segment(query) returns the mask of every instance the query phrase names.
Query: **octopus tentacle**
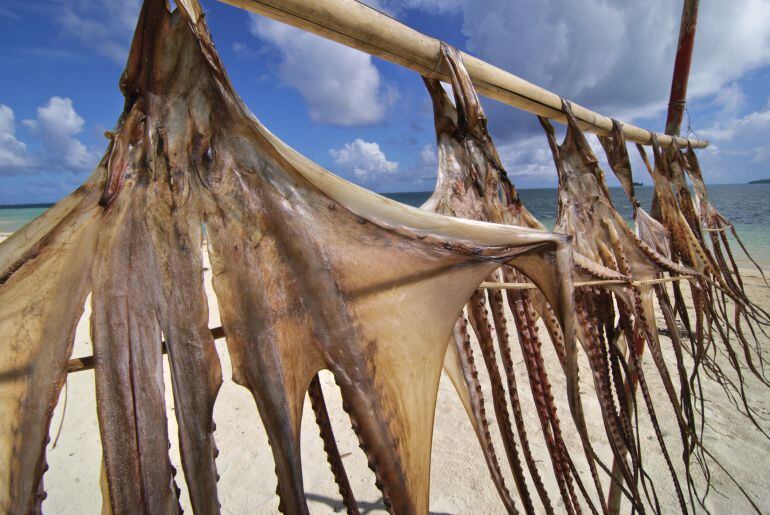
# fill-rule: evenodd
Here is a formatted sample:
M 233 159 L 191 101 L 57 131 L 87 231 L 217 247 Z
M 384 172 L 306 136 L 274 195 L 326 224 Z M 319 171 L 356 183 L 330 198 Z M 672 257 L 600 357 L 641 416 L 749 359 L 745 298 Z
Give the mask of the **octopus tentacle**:
M 110 492 L 111 511 L 119 513 L 128 512 L 138 506 L 150 513 L 177 513 L 181 511 L 168 453 L 169 447 L 163 379 L 157 372 L 161 364 L 161 329 L 153 309 L 161 303 L 159 288 L 148 288 L 148 284 L 155 284 L 153 247 L 144 228 L 143 193 L 140 188 L 135 197 L 121 196 L 113 206 L 105 228 L 100 235 L 97 252 L 106 257 L 96 262 L 92 274 L 94 278 L 91 327 L 94 350 L 97 411 L 101 431 L 105 466 Z M 127 269 L 129 274 L 111 274 L 112 269 Z M 134 185 L 129 183 L 125 188 L 132 190 Z
M 672 381 L 664 360 L 657 338 L 657 328 L 653 325 L 654 313 L 652 309 L 650 291 L 644 297 L 648 302 L 643 301 L 639 288 L 632 286 L 631 290 L 633 295 L 635 315 L 645 335 L 645 339 L 649 345 L 651 354 L 661 377 L 678 421 L 683 438 L 683 443 L 687 449 L 686 425 L 682 417 L 682 408 L 677 397 Z M 631 271 L 627 259 L 613 225 L 606 224 L 609 240 L 613 248 L 621 272 L 631 277 Z
M 549 419 L 553 428 L 555 440 L 561 451 L 563 458 L 569 467 L 575 482 L 581 491 L 592 512 L 597 513 L 593 503 L 588 495 L 580 477 L 577 473 L 571 458 L 566 448 L 561 432 L 560 423 L 553 397 L 552 390 L 545 367 L 544 359 L 542 354 L 541 343 L 536 331 L 532 307 L 528 293 L 522 290 L 521 297 L 526 322 L 530 329 L 530 333 L 535 352 L 536 363 L 540 377 L 540 383 L 543 389 L 543 394 L 549 413 Z M 594 480 L 598 483 L 598 475 L 593 462 L 593 453 L 590 447 L 584 451 L 589 455 L 589 466 Z M 583 413 L 579 402 L 577 408 L 578 420 L 575 421 L 579 432 L 586 431 L 584 421 L 578 417 Z M 578 506 L 574 492 L 570 490 L 574 505 Z M 578 381 L 577 371 L 573 380 L 576 385 Z M 566 485 L 571 488 L 571 481 Z M 601 490 L 601 486 L 597 486 L 597 490 Z
M 467 320 L 463 317 L 459 317 L 456 323 L 445 358 L 444 367 L 464 405 L 472 423 L 483 452 L 487 466 L 503 503 L 509 513 L 517 513 L 517 509 L 504 480 L 492 441 L 481 387 L 471 345 L 470 337 L 467 330 Z
M 334 478 L 348 514 L 353 515 L 360 513 L 345 470 L 344 464 L 338 449 L 327 410 L 322 388 L 318 374 L 311 381 L 308 387 L 308 394 L 323 443 L 324 450 Z
M 518 390 L 512 358 L 512 354 L 509 344 L 509 337 L 506 326 L 503 296 L 501 290 L 487 290 L 487 294 L 491 308 L 496 332 L 507 383 L 509 396 L 522 450 L 529 472 L 544 508 L 549 513 L 553 511 L 549 497 L 532 454 L 523 417 L 521 404 L 518 394 Z
M 564 342 L 564 338 L 557 318 L 550 305 L 543 301 L 539 296 L 531 300 L 535 314 L 535 321 L 539 315 L 540 320 L 542 320 L 553 346 L 562 368 L 565 372 L 567 367 L 566 352 L 566 348 Z M 535 304 L 537 304 L 537 308 L 534 308 Z
M 200 206 L 190 196 L 190 190 L 195 184 L 177 179 L 158 186 L 158 191 L 163 192 L 165 202 L 156 202 L 147 206 L 146 217 L 156 254 L 159 281 L 163 286 L 163 300 L 158 307 L 159 319 L 168 353 L 183 468 L 187 481 L 193 511 L 217 514 L 220 508 L 217 492 L 218 475 L 215 462 L 218 451 L 214 439 L 213 409 L 222 380 L 221 367 L 212 334 L 208 327 L 209 313 L 203 281 L 203 258 L 200 250 L 203 243 L 202 224 L 199 214 Z M 158 151 L 167 151 L 168 157 L 155 156 L 156 173 L 167 175 L 182 164 L 178 160 L 187 158 L 185 149 L 175 147 L 172 140 L 167 136 L 159 139 Z M 177 244 L 169 247 L 165 242 L 176 240 Z M 189 370 L 200 371 L 190 375 Z
M 576 291 L 576 314 L 588 357 L 591 364 L 591 368 L 607 437 L 614 456 L 616 456 L 615 464 L 619 467 L 626 484 L 632 488 L 632 501 L 641 506 L 635 489 L 636 483 L 632 480 L 633 476 L 623 456 L 623 450 L 631 447 L 626 443 L 628 439 L 611 395 L 608 378 L 603 373 L 599 335 L 595 325 L 590 321 L 583 292 Z M 630 457 L 634 458 L 635 454 L 633 452 Z
M 380 468 L 378 467 L 376 455 L 372 453 L 370 446 L 364 438 L 356 415 L 343 395 L 343 409 L 349 416 L 351 423 L 351 427 L 359 442 L 359 447 L 364 453 L 367 459 L 367 466 L 375 476 L 375 485 L 383 497 L 383 503 L 389 513 L 394 513 L 393 506 L 389 494 L 389 490 L 385 488 Z M 338 386 L 341 386 L 338 381 Z
M 568 511 L 574 510 L 579 513 L 579 507 L 572 484 L 572 476 L 568 466 L 557 418 L 547 378 L 541 366 L 542 358 L 540 354 L 540 346 L 536 334 L 519 329 L 520 334 L 519 340 L 527 368 L 529 380 L 541 425 L 562 498 Z M 522 320 L 522 324 L 516 324 L 521 328 L 530 326 L 526 320 L 527 315 L 523 291 L 507 290 L 508 303 L 516 320 Z
M 510 420 L 510 416 L 505 399 L 505 393 L 497 364 L 497 359 L 485 304 L 483 294 L 475 291 L 470 300 L 468 306 L 468 314 L 471 326 L 478 340 L 489 376 L 492 388 L 493 405 L 500 428 L 505 450 L 514 475 L 514 481 L 527 511 L 534 511 L 531 499 L 524 476 Z

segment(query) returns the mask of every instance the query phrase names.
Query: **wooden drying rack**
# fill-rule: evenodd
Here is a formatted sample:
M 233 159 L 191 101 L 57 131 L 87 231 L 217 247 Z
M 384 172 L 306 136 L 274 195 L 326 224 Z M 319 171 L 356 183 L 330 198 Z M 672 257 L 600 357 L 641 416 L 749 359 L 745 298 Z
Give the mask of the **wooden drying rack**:
M 218 0 L 223 2 L 291 25 L 413 70 L 422 75 L 449 82 L 448 70 L 440 68 L 440 41 L 416 31 L 383 13 L 356 0 Z M 562 123 L 566 122 L 560 96 L 468 54 L 461 53 L 465 66 L 478 93 L 512 106 Z M 581 129 L 602 135 L 610 134 L 613 127 L 612 119 L 572 102 L 572 110 Z M 655 284 L 692 279 L 687 275 L 641 281 L 603 280 L 575 282 L 574 287 Z M 650 145 L 653 132 L 624 122 L 622 128 L 626 140 Z M 681 146 L 690 145 L 694 148 L 705 148 L 710 142 L 694 138 L 685 138 L 656 133 L 659 145 L 668 146 L 675 142 Z M 479 289 L 525 290 L 537 288 L 531 283 L 482 282 Z M 94 355 L 68 360 L 67 373 L 93 369 L 95 362 Z M 225 338 L 223 327 L 210 329 L 214 339 Z M 162 348 L 163 353 L 168 352 L 164 342 Z
M 218 0 L 224 3 L 288 24 L 410 69 L 424 76 L 450 82 L 449 72 L 441 66 L 439 40 L 421 33 L 381 12 L 356 0 Z M 461 52 L 463 62 L 478 93 L 482 95 L 531 113 L 566 124 L 560 96 L 473 56 Z M 613 128 L 612 119 L 575 103 L 570 103 L 580 129 L 603 135 L 610 135 Z M 709 141 L 655 133 L 660 146 L 670 146 L 674 140 L 681 147 L 705 148 Z M 631 124 L 623 123 L 622 128 L 626 140 L 647 145 L 651 144 L 652 132 Z
M 528 290 L 537 288 L 534 284 L 530 283 L 481 282 L 478 289 Z M 85 356 L 83 357 L 70 359 L 67 363 L 66 370 L 68 374 L 71 373 L 93 369 L 95 364 L 95 356 Z M 690 279 L 694 276 L 688 275 L 677 276 L 630 282 L 634 286 L 663 283 Z M 579 281 L 573 283 L 575 287 L 600 286 L 609 285 L 628 285 L 629 281 L 619 280 L 596 280 L 594 281 Z M 215 340 L 221 339 L 225 337 L 224 329 L 220 326 L 211 329 L 211 334 Z M 162 342 L 162 353 L 166 355 L 167 351 L 165 342 Z

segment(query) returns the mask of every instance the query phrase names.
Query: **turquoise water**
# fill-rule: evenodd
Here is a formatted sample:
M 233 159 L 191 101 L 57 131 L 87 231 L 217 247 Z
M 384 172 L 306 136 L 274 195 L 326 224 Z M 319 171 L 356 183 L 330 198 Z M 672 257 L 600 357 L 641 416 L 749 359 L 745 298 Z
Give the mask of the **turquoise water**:
M 757 261 L 760 261 L 764 268 L 770 270 L 770 184 L 757 185 L 710 185 L 709 191 L 712 201 L 720 212 L 734 223 L 742 240 Z M 548 227 L 553 227 L 556 216 L 556 189 L 525 189 L 520 191 L 521 200 L 537 218 Z M 50 206 L 44 205 L 31 206 L 0 206 L 0 233 L 9 233 L 18 229 L 44 212 Z M 404 193 L 389 193 L 384 195 L 405 204 L 419 207 L 429 196 L 431 192 L 406 192 Z M 613 203 L 623 216 L 630 221 L 631 217 L 630 207 L 621 188 L 610 188 Z M 637 197 L 644 207 L 649 210 L 653 190 L 651 186 L 636 187 Z M 743 266 L 749 263 L 735 245 L 736 257 Z
M 709 195 L 716 208 L 735 225 L 737 232 L 754 259 L 760 263 L 764 269 L 770 270 L 770 184 L 754 185 L 709 185 Z M 518 191 L 525 206 L 547 227 L 552 228 L 556 220 L 557 190 L 552 188 L 542 189 L 523 189 Z M 621 187 L 609 188 L 613 203 L 620 213 L 630 224 L 632 215 L 630 206 Z M 403 203 L 419 207 L 429 196 L 431 192 L 384 193 L 388 197 Z M 644 208 L 649 212 L 653 191 L 653 186 L 635 187 L 636 196 Z M 740 266 L 749 266 L 750 262 L 744 256 L 737 244 L 732 243 L 731 247 Z
M 5 206 L 0 206 L 0 233 L 11 233 L 20 228 L 28 222 L 33 220 L 46 211 L 51 206 L 46 204 L 39 204 L 37 205 Z

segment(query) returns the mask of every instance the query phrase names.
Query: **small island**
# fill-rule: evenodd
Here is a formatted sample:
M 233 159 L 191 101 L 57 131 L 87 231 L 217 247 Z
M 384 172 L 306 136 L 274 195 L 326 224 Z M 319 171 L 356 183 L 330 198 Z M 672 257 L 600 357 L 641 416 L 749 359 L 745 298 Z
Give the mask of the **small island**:
M 633 184 L 633 186 L 644 186 L 644 184 L 643 183 L 634 181 Z
M 750 180 L 748 184 L 770 184 L 770 178 L 765 178 L 767 179 L 763 179 L 751 181 Z

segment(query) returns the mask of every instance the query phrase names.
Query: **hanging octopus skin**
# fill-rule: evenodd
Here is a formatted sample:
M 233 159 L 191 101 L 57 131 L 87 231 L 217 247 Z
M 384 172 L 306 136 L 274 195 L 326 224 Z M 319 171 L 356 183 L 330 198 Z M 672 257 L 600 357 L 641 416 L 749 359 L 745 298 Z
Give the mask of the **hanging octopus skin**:
M 613 120 L 613 129 L 610 135 L 599 136 L 598 138 L 604 150 L 610 167 L 620 183 L 632 207 L 632 214 L 635 226 L 635 232 L 639 239 L 646 243 L 659 254 L 669 259 L 672 257 L 666 228 L 646 211 L 636 199 L 631 165 L 621 124 L 617 120 Z
M 605 322 L 605 335 L 583 326 L 583 319 L 590 320 L 592 311 L 599 314 L 608 310 L 595 308 L 601 300 L 589 289 L 576 296 L 581 341 L 596 349 L 603 348 L 602 338 L 610 342 L 614 332 L 621 330 L 627 342 L 628 359 L 632 369 L 622 389 L 632 402 L 637 385 L 641 388 L 644 401 L 673 481 L 682 510 L 687 511 L 684 494 L 657 422 L 658 415 L 649 395 L 640 362 L 642 352 L 648 347 L 678 424 L 683 448 L 682 456 L 690 504 L 694 508 L 695 490 L 690 470 L 691 454 L 699 451 L 699 462 L 703 463 L 703 453 L 696 432 L 693 385 L 698 375 L 698 360 L 689 371 L 683 359 L 683 347 L 674 320 L 673 311 L 663 286 L 643 284 L 666 273 L 692 276 L 694 284 L 705 284 L 703 276 L 694 270 L 676 263 L 634 234 L 612 205 L 601 168 L 590 146 L 578 127 L 569 105 L 565 101 L 564 108 L 568 123 L 567 134 L 562 145 L 556 143 L 553 129 L 547 120 L 541 119 L 551 146 L 559 176 L 559 212 L 555 230 L 573 236 L 573 243 L 581 253 L 617 270 L 635 281 L 643 281 L 639 286 L 630 283 L 623 294 L 615 296 L 620 325 L 616 328 L 613 316 Z M 629 160 L 619 123 L 611 136 L 602 141 L 609 159 L 630 199 L 635 202 L 631 181 Z M 679 385 L 678 391 L 664 361 L 654 317 L 653 294 L 657 297 L 674 347 Z M 658 226 L 648 224 L 646 233 L 656 248 L 666 242 Z M 618 512 L 620 497 L 616 483 L 612 483 L 608 503 L 609 511 Z M 615 457 L 614 471 L 628 481 L 628 467 Z M 634 407 L 620 407 L 620 414 L 628 418 Z M 602 408 L 606 412 L 617 409 L 609 405 Z
M 684 169 L 691 181 L 695 194 L 694 200 L 696 211 L 703 229 L 710 232 L 710 238 L 714 254 L 723 270 L 731 270 L 737 284 L 735 286 L 743 290 L 743 282 L 727 238 L 726 231 L 729 228 L 733 236 L 747 257 L 761 274 L 766 286 L 770 286 L 761 268 L 747 251 L 733 224 L 716 209 L 710 201 L 697 156 L 691 146 L 688 146 L 685 157 L 687 165 Z M 731 265 L 729 269 L 723 253 L 726 253 Z
M 685 155 L 676 144 L 665 150 L 661 149 L 653 137 L 653 149 L 655 157 L 655 167 L 651 171 L 658 201 L 656 207 L 664 224 L 671 231 L 672 246 L 681 256 L 682 261 L 688 260 L 708 274 L 714 281 L 716 286 L 733 300 L 738 308 L 748 312 L 751 319 L 760 324 L 767 325 L 770 320 L 770 315 L 753 304 L 743 289 L 739 273 L 735 280 L 732 276 L 735 271 L 730 269 L 721 255 L 721 246 L 717 245 L 712 252 L 706 244 L 703 235 L 704 225 L 707 230 L 718 223 L 720 228 L 727 221 L 710 204 L 697 159 L 692 149 Z M 690 175 L 697 196 L 694 201 L 687 184 L 685 175 Z M 646 156 L 641 148 L 645 162 Z
M 720 382 L 739 391 L 744 403 L 745 412 L 759 429 L 752 410 L 745 401 L 741 368 L 746 365 L 755 372 L 754 359 L 744 342 L 744 360 L 742 364 L 727 337 L 715 342 L 712 332 L 703 328 L 703 324 L 714 325 L 730 322 L 716 317 L 715 302 L 708 294 L 713 287 L 713 269 L 708 267 L 709 257 L 692 231 L 683 210 L 679 210 L 677 201 L 689 199 L 689 191 L 674 197 L 668 177 L 673 173 L 665 156 L 676 155 L 674 151 L 661 152 L 654 139 L 653 144 L 657 159 L 655 172 L 650 166 L 642 147 L 638 145 L 643 160 L 654 179 L 661 218 L 668 224 L 662 225 L 645 214 L 634 196 L 630 162 L 620 124 L 614 121 L 612 134 L 598 138 L 605 150 L 610 166 L 620 181 L 635 210 L 638 236 L 665 257 L 674 256 L 681 259 L 678 249 L 686 248 L 689 253 L 682 261 L 701 271 L 692 276 L 693 306 L 700 330 L 689 333 L 690 348 L 683 344 L 676 326 L 675 313 L 663 284 L 656 284 L 651 287 L 658 301 L 675 354 L 679 378 L 682 413 L 687 418 L 679 420 L 680 430 L 687 429 L 689 435 L 682 431 L 683 441 L 689 436 L 691 452 L 697 452 L 699 464 L 707 468 L 706 459 L 723 467 L 701 444 L 695 430 L 695 412 L 700 411 L 700 423 L 702 428 L 704 409 L 699 371 L 702 365 Z M 716 362 L 705 352 L 719 343 L 725 349 L 732 367 L 739 377 L 739 385 L 735 387 L 724 380 L 725 376 Z M 661 372 L 664 366 L 654 349 L 659 347 L 653 324 L 650 323 L 646 340 L 656 345 L 650 349 Z M 644 313 L 652 313 L 652 297 L 648 288 L 640 290 Z M 693 368 L 687 372 L 683 359 L 683 350 L 689 350 L 693 357 Z M 659 271 L 675 275 L 685 272 L 669 266 Z M 674 404 L 671 381 L 664 378 L 670 401 Z M 678 283 L 673 282 L 675 297 L 684 305 Z M 738 308 L 742 306 L 743 299 L 735 292 Z M 697 396 L 701 410 L 696 410 L 693 403 Z M 596 177 L 604 182 L 599 167 Z M 689 479 L 688 464 L 685 460 L 685 469 Z M 724 282 L 718 289 L 727 288 Z M 630 270 L 629 275 L 638 278 Z M 703 499 L 697 499 L 701 507 Z M 665 172 L 656 171 L 663 167 Z M 739 340 L 744 337 L 738 332 Z M 637 351 L 644 351 L 642 345 Z M 752 504 L 752 500 L 743 492 Z M 653 319 L 646 315 L 648 321 Z
M 695 331 L 697 340 L 703 340 L 708 335 L 705 348 L 700 350 L 712 374 L 723 383 L 727 393 L 737 392 L 747 414 L 757 428 L 761 430 L 753 415 L 754 411 L 747 403 L 738 353 L 742 351 L 744 363 L 755 377 L 768 384 L 760 369 L 764 367 L 764 359 L 761 355 L 756 337 L 755 326 L 763 331 L 770 321 L 770 315 L 752 302 L 732 277 L 732 271 L 726 266 L 721 266 L 703 240 L 701 228 L 693 206 L 680 208 L 693 202 L 683 178 L 688 163 L 678 149 L 663 151 L 653 137 L 654 167 L 650 168 L 658 201 L 657 206 L 663 223 L 669 231 L 673 257 L 687 266 L 700 271 L 708 281 L 702 283 L 692 292 L 695 305 L 696 325 Z M 738 376 L 737 384 L 725 376 L 713 360 L 708 359 L 714 331 L 728 356 L 732 367 Z M 691 333 L 687 312 L 682 307 L 684 303 L 680 292 L 675 287 L 677 313 Z M 756 345 L 753 349 L 743 327 L 748 327 Z M 741 347 L 735 350 L 731 342 L 731 334 Z M 691 216 L 685 216 L 685 212 L 691 212 Z M 732 308 L 727 302 L 732 300 Z
M 428 79 L 424 80 L 433 100 L 439 153 L 439 172 L 435 191 L 423 207 L 447 214 L 538 227 L 543 227 L 522 205 L 500 162 L 486 127 L 486 120 L 462 61 L 453 49 L 444 45 L 441 49 L 450 71 L 455 102 L 453 106 L 439 82 Z M 555 439 L 550 438 L 546 420 L 558 420 L 555 411 L 551 412 L 552 395 L 545 372 L 535 322 L 540 315 L 547 321 L 548 312 L 522 292 L 508 291 L 508 305 L 513 315 L 523 352 L 533 395 L 543 422 L 542 430 L 554 467 L 554 474 L 567 511 L 580 510 L 571 487 L 571 457 L 559 454 L 563 448 L 558 423 L 552 428 Z M 475 295 L 467 307 L 470 324 L 476 334 L 492 384 L 493 405 L 518 492 L 526 511 L 533 509 L 530 493 L 525 483 L 504 397 L 505 392 L 496 363 L 497 359 L 483 296 Z M 477 399 L 480 390 L 474 368 L 464 371 L 463 366 L 473 367 L 473 358 L 468 346 L 465 319 L 460 318 L 454 346 L 450 344 L 446 363 L 457 362 L 453 367 L 445 366 L 463 399 L 473 399 L 472 407 L 466 407 L 477 430 L 490 469 L 506 506 L 511 503 L 508 488 L 497 483 L 499 474 L 482 409 L 484 399 Z M 543 507 L 550 512 L 553 508 L 529 449 L 528 436 L 520 417 L 520 407 L 505 323 L 502 295 L 498 290 L 489 290 L 487 300 L 491 309 L 522 451 Z M 577 374 L 574 345 L 566 353 L 563 347 L 559 353 L 569 383 L 570 404 L 575 425 L 581 437 L 597 491 L 603 502 L 601 481 L 596 470 L 594 456 L 586 430 L 577 390 Z M 594 277 L 629 278 L 582 257 L 588 268 L 576 267 L 574 275 L 579 277 L 590 269 Z M 595 381 L 600 402 L 608 403 L 614 396 L 606 374 L 607 381 Z M 607 434 L 611 441 L 621 442 L 620 422 L 615 420 L 607 423 Z M 626 442 L 633 438 L 629 420 L 623 419 Z M 594 359 L 591 366 L 599 374 L 605 369 Z M 657 256 L 661 262 L 680 271 L 685 270 Z M 622 458 L 623 442 L 612 448 Z M 599 321 L 586 319 L 586 323 L 595 330 Z M 562 335 L 551 333 L 554 345 Z M 642 509 L 637 494 L 631 501 Z M 578 485 L 585 497 L 584 487 L 576 476 Z M 604 412 L 609 420 L 612 413 L 608 407 Z M 571 364 L 567 367 L 565 354 L 571 357 Z M 508 280 L 521 280 L 506 273 Z M 614 360 L 615 369 L 621 367 Z M 587 499 L 590 509 L 595 509 Z M 603 511 L 608 507 L 602 502 Z
M 425 83 L 433 101 L 439 160 L 437 184 L 434 192 L 422 207 L 445 215 L 511 224 L 513 210 L 519 217 L 516 222 L 526 221 L 528 226 L 543 230 L 542 226 L 521 205 L 501 201 L 502 183 L 509 184 L 509 193 L 517 194 L 508 181 L 486 127 L 486 118 L 459 54 L 454 48 L 441 44 L 443 63 L 450 73 L 455 101 L 454 106 L 438 81 L 425 78 Z M 509 413 L 503 379 L 498 367 L 497 351 L 502 359 L 504 375 L 522 454 L 542 505 L 546 511 L 552 512 L 553 508 L 531 451 L 518 393 L 505 317 L 505 304 L 500 290 L 474 293 L 467 306 L 468 320 L 461 316 L 447 355 L 445 368 L 463 400 L 479 439 L 492 476 L 505 506 L 511 512 L 514 508 L 514 503 L 503 481 L 491 440 L 472 353 L 467 334 L 467 326 L 469 322 L 479 344 L 490 379 L 495 416 L 499 425 L 505 452 L 519 496 L 526 512 L 531 514 L 535 510 L 527 484 Z M 528 374 L 544 436 L 555 434 L 547 443 L 557 483 L 568 510 L 576 506 L 569 467 L 551 391 L 543 365 L 537 329 L 525 309 L 531 309 L 528 299 L 509 303 L 515 320 L 527 366 Z M 490 323 L 487 305 L 491 308 L 494 324 Z M 525 298 L 517 291 L 511 295 L 519 300 Z M 495 349 L 494 334 L 500 349 Z M 499 278 L 498 271 L 491 278 Z
M 172 13 L 161 0 L 147 0 L 143 5 L 121 86 L 127 101 L 104 157 L 84 185 L 0 245 L 0 372 L 7 378 L 0 386 L 0 511 L 10 513 L 40 512 L 44 496 L 45 449 L 50 418 L 65 376 L 75 328 L 87 295 L 91 292 L 97 407 L 103 449 L 105 511 L 117 513 L 179 513 L 180 506 L 170 459 L 160 362 L 162 333 L 168 347 L 184 474 L 195 513 L 219 513 L 212 412 L 222 374 L 207 323 L 208 309 L 203 287 L 201 247 L 205 225 L 218 301 L 235 381 L 251 390 L 275 457 L 281 511 L 307 514 L 299 451 L 299 435 L 304 396 L 319 370 L 331 370 L 389 509 L 396 513 L 427 513 L 432 429 L 438 382 L 454 323 L 479 283 L 506 262 L 536 283 L 560 320 L 566 345 L 572 345 L 571 255 L 568 236 L 440 216 L 389 201 L 330 174 L 278 140 L 250 114 L 235 93 L 213 45 L 200 7 L 195 0 L 178 0 Z
M 673 257 L 684 264 L 701 272 L 706 281 L 701 281 L 692 291 L 696 323 L 692 330 L 681 292 L 674 288 L 675 300 L 675 310 L 696 342 L 697 350 L 694 359 L 702 361 L 708 373 L 720 383 L 729 398 L 765 437 L 770 437 L 757 421 L 760 416 L 749 402 L 745 391 L 744 368 L 748 368 L 751 374 L 767 385 L 763 372 L 765 360 L 760 351 L 755 328 L 763 332 L 768 323 L 768 314 L 752 302 L 730 276 L 729 268 L 720 266 L 703 240 L 697 218 L 690 220 L 682 213 L 688 209 L 680 209 L 679 204 L 692 201 L 688 189 L 681 186 L 684 179 L 673 179 L 683 174 L 688 164 L 679 151 L 663 151 L 653 136 L 654 167 L 648 167 L 651 172 L 658 202 L 657 206 L 662 221 L 669 231 Z M 713 359 L 718 340 L 718 347 L 727 357 L 737 379 L 730 378 Z M 755 344 L 753 348 L 743 327 L 748 328 Z M 640 149 L 644 160 L 647 155 Z
M 502 166 L 486 129 L 486 120 L 461 60 L 450 47 L 442 47 L 451 74 L 455 105 L 451 104 L 438 82 L 426 79 L 426 85 L 433 99 L 439 151 L 439 173 L 436 190 L 424 207 L 448 214 L 542 227 L 522 205 Z M 623 385 L 621 370 L 632 368 L 625 360 L 631 360 L 636 369 L 646 340 L 652 339 L 654 359 L 667 386 L 670 401 L 678 416 L 683 440 L 687 442 L 692 432 L 692 408 L 681 351 L 681 343 L 676 339 L 677 363 L 684 405 L 677 399 L 671 379 L 663 361 L 652 315 L 652 290 L 648 287 L 641 292 L 616 292 L 631 308 L 624 313 L 623 329 L 635 346 L 637 355 L 622 358 L 613 348 L 602 348 L 601 332 L 609 333 L 595 306 L 600 303 L 612 313 L 612 297 L 605 291 L 596 291 L 591 316 L 585 311 L 577 317 L 587 325 L 582 338 L 594 374 L 596 390 L 604 407 L 607 434 L 616 456 L 609 502 L 601 506 L 606 511 L 618 511 L 621 490 L 619 481 L 644 474 L 638 452 L 632 453 L 633 471 L 620 460 L 635 438 L 630 415 L 634 408 L 632 399 L 639 380 L 635 371 Z M 599 167 L 591 170 L 596 177 L 595 188 L 586 196 L 601 203 L 598 209 L 604 217 L 599 232 L 606 243 L 600 250 L 603 263 L 624 270 L 626 275 L 616 274 L 628 280 L 632 274 L 625 254 L 633 255 L 638 278 L 650 279 L 664 272 L 692 273 L 646 245 L 631 233 L 610 202 Z M 526 511 L 532 509 L 530 495 L 524 482 L 503 396 L 505 392 L 496 365 L 497 359 L 482 298 L 475 297 L 468 306 L 469 319 L 479 341 L 492 384 L 493 403 L 516 484 Z M 526 342 L 537 339 L 534 323 L 538 315 L 532 312 L 533 303 L 526 299 L 527 309 L 515 292 L 509 292 L 509 306 L 514 316 L 524 355 L 530 355 Z M 523 453 L 543 506 L 551 510 L 548 494 L 543 491 L 539 473 L 531 464 L 527 434 L 516 414 L 520 409 L 515 379 L 510 366 L 506 371 L 511 400 Z M 489 290 L 488 296 L 504 366 L 509 352 L 502 301 L 499 291 Z M 469 379 L 465 386 L 450 373 L 463 398 L 473 397 L 478 388 L 475 372 L 463 371 L 462 375 Z M 562 496 L 569 511 L 575 505 L 562 469 L 554 471 L 560 484 Z M 539 384 L 547 384 L 547 377 L 529 376 L 535 402 L 543 399 Z M 586 437 L 583 441 L 600 498 L 603 491 L 595 469 L 592 451 Z M 467 338 L 458 338 L 450 351 L 455 361 L 468 349 Z M 583 439 L 585 430 L 581 410 L 573 410 L 576 426 Z M 492 450 L 485 452 L 494 478 L 500 477 Z M 476 409 L 472 416 L 476 418 L 475 426 L 485 426 L 484 413 Z M 646 327 L 637 323 L 632 326 L 628 315 L 645 311 L 648 315 L 635 315 Z M 672 476 L 680 501 L 685 505 L 677 477 Z M 632 503 L 640 505 L 639 493 L 632 491 Z M 567 189 L 571 203 L 577 197 L 575 190 Z M 655 419 L 649 393 L 645 391 L 645 398 Z M 669 330 L 674 327 L 672 316 L 665 317 Z M 612 406 L 613 395 L 618 398 L 622 408 Z M 505 486 L 497 485 L 501 495 L 509 495 Z M 539 354 L 529 370 L 538 370 Z M 454 366 L 454 375 L 460 376 L 462 366 Z M 602 264 L 594 263 L 593 270 L 605 269 Z M 665 453 L 665 446 L 659 429 L 657 433 Z M 523 312 L 531 312 L 530 320 L 521 316 Z M 573 376 L 572 369 L 565 368 L 568 378 Z M 465 328 L 466 321 L 462 318 L 457 324 Z M 482 441 L 482 445 L 491 448 L 491 442 Z M 489 434 L 485 428 L 478 437 Z M 623 418 L 612 415 L 619 410 Z M 466 361 L 473 365 L 472 354 Z M 484 401 L 475 400 L 474 408 Z M 689 467 L 689 453 L 684 464 Z M 546 414 L 551 418 L 557 420 L 555 414 Z M 555 450 L 552 442 L 548 451 Z M 688 487 L 691 480 L 688 470 Z
M 741 317 L 753 334 L 755 324 L 763 334 L 768 336 L 763 326 L 770 325 L 770 315 L 751 301 L 744 288 L 743 278 L 734 257 L 726 232 L 728 228 L 746 256 L 758 270 L 766 286 L 770 287 L 761 268 L 749 253 L 740 238 L 734 226 L 711 204 L 698 159 L 690 145 L 682 156 L 682 170 L 690 179 L 695 193 L 694 202 L 701 232 L 708 232 L 711 243 L 712 256 L 725 282 L 733 293 L 740 301 L 736 304 L 735 327 L 741 340 L 746 341 L 741 325 Z M 755 337 L 755 350 L 761 371 L 755 367 L 750 353 L 744 343 L 744 354 L 750 369 L 756 375 L 761 374 L 763 382 L 768 383 L 764 378 L 764 359 L 761 352 L 761 346 Z M 701 236 L 700 244 L 705 247 L 706 243 Z
M 619 180 L 633 208 L 633 215 L 636 226 L 636 235 L 662 256 L 671 259 L 671 244 L 666 227 L 649 215 L 635 198 L 630 160 L 620 122 L 614 120 L 611 135 L 599 136 L 599 141 L 604 149 L 611 169 Z M 676 357 L 683 407 L 686 408 L 690 424 L 689 430 L 694 432 L 694 402 L 696 387 L 700 382 L 698 375 L 699 362 L 697 358 L 688 378 L 682 358 L 684 346 L 676 324 L 674 310 L 664 285 L 655 285 L 651 287 L 655 293 L 666 325 L 666 329 L 671 338 Z M 643 296 L 649 303 L 646 311 L 650 311 L 652 300 L 649 287 Z M 675 269 L 659 270 L 658 276 L 665 271 L 675 276 L 680 271 Z M 651 337 L 655 339 L 657 348 L 659 344 L 655 328 L 650 327 Z M 696 274 L 694 280 L 707 287 L 702 276 Z M 702 345 L 702 341 L 691 346 L 693 350 Z M 643 153 L 643 161 L 649 168 L 649 163 Z M 632 389 L 636 386 L 635 381 L 628 386 Z M 643 346 L 638 353 L 644 352 Z M 675 282 L 675 291 L 679 290 Z M 647 320 L 653 320 L 648 315 Z

